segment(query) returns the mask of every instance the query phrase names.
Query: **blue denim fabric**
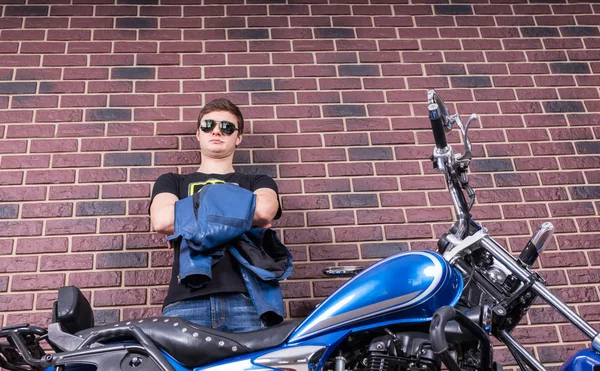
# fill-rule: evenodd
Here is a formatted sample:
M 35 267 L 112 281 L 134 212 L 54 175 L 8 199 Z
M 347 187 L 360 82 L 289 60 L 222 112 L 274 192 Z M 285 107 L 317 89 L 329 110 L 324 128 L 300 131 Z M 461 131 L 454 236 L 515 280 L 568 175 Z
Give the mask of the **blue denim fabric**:
M 251 300 L 247 294 L 239 293 L 227 293 L 196 299 L 179 301 L 168 305 L 163 309 L 163 316 L 176 317 L 181 318 L 204 327 L 212 328 L 220 331 L 229 332 L 244 332 L 255 331 L 265 327 L 258 314 Z
M 210 281 L 212 265 L 222 257 L 222 248 L 229 248 L 232 255 L 240 264 L 240 269 L 255 310 L 270 324 L 281 322 L 284 316 L 284 304 L 278 281 L 286 278 L 292 273 L 292 256 L 275 235 L 271 243 L 273 248 L 284 252 L 283 258 L 287 266 L 283 273 L 278 276 L 271 272 L 252 265 L 243 257 L 234 241 L 244 240 L 251 249 L 264 249 L 263 239 L 266 229 L 258 228 L 250 228 L 255 208 L 255 196 L 252 192 L 234 185 L 224 184 L 205 185 L 199 193 L 197 216 L 195 211 L 193 195 L 175 203 L 175 215 L 174 234 L 168 237 L 168 241 L 181 237 L 179 262 L 180 266 L 178 277 L 181 283 L 193 287 L 200 287 Z M 234 244 L 226 246 L 227 241 Z
M 251 228 L 256 204 L 256 196 L 250 191 L 231 184 L 213 184 L 204 186 L 199 193 L 175 202 L 174 234 L 168 237 L 169 241 L 182 238 L 180 246 L 180 265 L 179 280 L 192 287 L 201 287 L 212 279 L 211 266 L 222 258 L 224 252 L 218 247 L 238 237 Z M 197 216 L 194 212 L 195 202 L 198 202 Z

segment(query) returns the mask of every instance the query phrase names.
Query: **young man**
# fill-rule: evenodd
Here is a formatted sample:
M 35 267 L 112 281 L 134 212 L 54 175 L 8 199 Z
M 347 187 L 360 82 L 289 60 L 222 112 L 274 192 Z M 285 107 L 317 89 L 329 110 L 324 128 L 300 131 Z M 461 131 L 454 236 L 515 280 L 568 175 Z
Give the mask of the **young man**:
M 174 234 L 174 213 L 176 201 L 198 193 L 205 184 L 232 183 L 253 192 L 256 196 L 256 207 L 253 220 L 253 227 L 269 228 L 273 219 L 278 218 L 281 212 L 278 199 L 278 190 L 274 179 L 264 175 L 245 175 L 235 172 L 232 164 L 235 149 L 241 143 L 244 126 L 243 117 L 238 107 L 227 99 L 215 99 L 204 106 L 199 115 L 196 136 L 200 144 L 201 164 L 196 172 L 185 175 L 171 173 L 160 175 L 153 188 L 150 210 L 151 223 L 155 231 L 167 235 Z M 222 259 L 212 266 L 212 280 L 198 289 L 188 287 L 178 282 L 179 262 L 179 242 L 173 242 L 175 256 L 171 278 L 167 295 L 164 301 L 163 315 L 179 317 L 203 326 L 229 332 L 245 332 L 259 329 L 264 326 L 252 302 L 240 271 L 239 264 L 226 249 Z

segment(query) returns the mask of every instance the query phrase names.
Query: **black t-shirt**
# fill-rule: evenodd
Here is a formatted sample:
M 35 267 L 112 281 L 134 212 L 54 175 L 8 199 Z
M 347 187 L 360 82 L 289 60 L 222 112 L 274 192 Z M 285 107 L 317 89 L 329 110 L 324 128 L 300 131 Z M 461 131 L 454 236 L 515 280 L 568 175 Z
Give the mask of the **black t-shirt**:
M 179 242 L 171 243 L 174 250 L 174 262 L 168 292 L 163 304 L 164 306 L 177 301 L 218 293 L 247 292 L 245 284 L 241 275 L 237 262 L 226 249 L 224 257 L 212 266 L 212 280 L 201 288 L 193 289 L 178 283 L 177 277 L 179 270 Z M 265 175 L 245 175 L 237 172 L 225 174 L 207 174 L 197 172 L 184 175 L 172 173 L 167 173 L 160 176 L 156 181 L 153 188 L 150 204 L 156 195 L 166 192 L 171 193 L 181 199 L 185 198 L 199 191 L 205 184 L 228 183 L 233 183 L 245 189 L 252 191 L 262 188 L 269 188 L 278 193 L 277 185 L 273 179 Z M 281 210 L 279 208 L 276 219 L 280 216 Z

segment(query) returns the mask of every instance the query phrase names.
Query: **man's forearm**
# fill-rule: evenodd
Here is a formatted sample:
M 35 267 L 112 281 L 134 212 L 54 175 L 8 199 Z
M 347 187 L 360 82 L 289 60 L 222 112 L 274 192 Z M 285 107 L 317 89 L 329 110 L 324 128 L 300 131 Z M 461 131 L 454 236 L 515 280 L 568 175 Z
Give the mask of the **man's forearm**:
M 270 225 L 277 212 L 279 206 L 277 198 L 270 195 L 258 194 L 256 196 L 256 206 L 253 221 L 253 226 L 265 228 L 266 227 L 270 227 Z
M 159 233 L 167 235 L 170 235 L 174 233 L 174 216 L 175 204 L 179 199 L 174 194 L 163 192 L 165 193 L 160 193 L 154 198 L 150 208 L 150 213 L 152 228 Z

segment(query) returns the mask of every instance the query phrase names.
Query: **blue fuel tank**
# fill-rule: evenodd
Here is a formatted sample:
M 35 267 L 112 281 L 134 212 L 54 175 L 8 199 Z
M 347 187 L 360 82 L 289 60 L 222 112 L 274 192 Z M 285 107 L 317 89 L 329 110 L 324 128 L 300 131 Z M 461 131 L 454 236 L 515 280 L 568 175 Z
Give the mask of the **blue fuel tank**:
M 435 311 L 442 306 L 455 304 L 460 297 L 463 287 L 462 276 L 438 253 L 427 251 L 408 251 L 389 257 L 369 267 L 348 281 L 319 305 L 294 331 L 288 341 L 289 344 L 331 332 L 350 329 L 354 331 L 398 323 L 416 323 L 430 321 Z

